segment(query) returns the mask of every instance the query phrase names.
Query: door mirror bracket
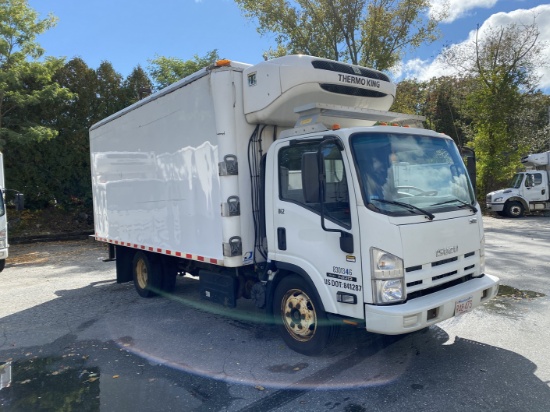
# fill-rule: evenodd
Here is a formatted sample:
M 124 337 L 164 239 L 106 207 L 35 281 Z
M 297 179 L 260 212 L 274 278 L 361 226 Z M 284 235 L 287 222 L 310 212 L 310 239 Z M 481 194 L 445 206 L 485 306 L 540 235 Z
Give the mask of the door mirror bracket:
M 340 233 L 340 248 L 343 252 L 351 254 L 354 250 L 353 234 L 339 229 L 327 228 L 325 224 L 325 202 L 326 180 L 326 175 L 322 150 L 327 144 L 333 144 L 341 151 L 343 148 L 340 141 L 334 137 L 327 137 L 319 145 L 317 152 L 307 152 L 302 155 L 302 187 L 304 198 L 306 203 L 320 203 L 321 225 L 322 229 L 327 232 L 335 232 Z

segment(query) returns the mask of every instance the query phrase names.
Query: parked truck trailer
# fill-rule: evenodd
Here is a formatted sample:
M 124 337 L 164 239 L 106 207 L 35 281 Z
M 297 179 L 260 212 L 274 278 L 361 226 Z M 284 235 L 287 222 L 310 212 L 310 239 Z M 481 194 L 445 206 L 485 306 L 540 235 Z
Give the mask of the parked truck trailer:
M 409 333 L 471 310 L 496 296 L 499 279 L 486 273 L 482 219 L 466 169 L 456 146 L 450 137 L 420 128 L 404 126 L 421 122 L 421 117 L 388 112 L 397 89 L 385 74 L 368 68 L 307 56 L 288 56 L 252 65 L 223 60 L 188 77 L 95 124 L 90 130 L 91 164 L 96 239 L 115 247 L 117 282 L 133 281 L 137 291 L 144 298 L 173 291 L 177 274 L 186 273 L 199 277 L 201 297 L 231 307 L 245 297 L 272 315 L 285 343 L 297 352 L 309 355 L 321 353 L 343 324 L 351 324 L 379 334 Z

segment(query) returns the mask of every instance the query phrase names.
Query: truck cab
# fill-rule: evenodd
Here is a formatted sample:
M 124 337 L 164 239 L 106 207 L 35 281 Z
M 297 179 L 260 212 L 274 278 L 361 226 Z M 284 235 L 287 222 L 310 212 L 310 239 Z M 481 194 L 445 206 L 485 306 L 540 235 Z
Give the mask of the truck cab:
M 327 131 L 323 133 L 276 140 L 268 152 L 266 176 L 273 176 L 266 183 L 266 208 L 269 257 L 281 271 L 300 273 L 312 283 L 310 290 L 316 290 L 325 312 L 351 319 L 363 319 L 367 330 L 385 334 L 401 334 L 420 329 L 475 307 L 495 296 L 498 288 L 497 278 L 485 274 L 482 217 L 476 203 L 473 189 L 458 150 L 451 138 L 431 131 L 390 126 L 372 126 Z M 312 315 L 303 309 L 301 314 L 288 310 L 284 325 L 297 342 L 307 340 L 313 333 L 306 322 Z M 287 303 L 291 306 L 296 297 L 290 295 Z

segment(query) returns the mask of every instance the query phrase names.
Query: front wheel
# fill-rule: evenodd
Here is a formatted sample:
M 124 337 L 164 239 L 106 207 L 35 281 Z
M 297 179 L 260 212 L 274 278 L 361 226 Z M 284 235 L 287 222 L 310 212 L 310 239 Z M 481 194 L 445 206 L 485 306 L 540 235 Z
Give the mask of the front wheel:
M 0 262 L 0 272 L 2 272 L 4 270 L 6 261 L 5 259 L 1 259 Z
M 282 279 L 275 290 L 273 304 L 273 311 L 277 328 L 285 343 L 294 351 L 309 356 L 321 354 L 337 335 L 338 329 L 336 325 L 330 324 L 325 312 L 314 290 L 301 278 L 295 275 L 291 275 Z
M 511 202 L 506 203 L 504 210 L 507 216 L 513 218 L 515 218 L 522 217 L 524 213 L 524 209 L 523 205 L 519 202 L 515 201 L 511 201 Z

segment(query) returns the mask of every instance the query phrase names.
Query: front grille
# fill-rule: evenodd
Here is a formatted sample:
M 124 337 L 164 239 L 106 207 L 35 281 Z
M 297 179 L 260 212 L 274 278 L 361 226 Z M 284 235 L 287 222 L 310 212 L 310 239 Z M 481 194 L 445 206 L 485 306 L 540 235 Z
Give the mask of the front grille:
M 452 276 L 458 273 L 456 270 L 451 272 L 446 273 L 436 276 L 432 277 L 432 281 L 437 281 L 437 280 Z
M 481 275 L 480 271 L 479 260 L 475 251 L 472 251 L 465 254 L 419 265 L 410 266 L 405 268 L 405 272 L 407 300 L 433 293 L 466 281 Z
M 432 265 L 432 267 L 436 267 L 442 265 L 452 262 L 453 262 L 458 260 L 458 257 L 454 257 L 450 258 L 434 262 L 430 265 Z
M 348 64 L 336 62 L 326 61 L 320 60 L 316 60 L 311 62 L 314 68 L 353 75 L 359 75 L 367 78 L 385 81 L 386 82 L 391 82 L 388 76 L 381 72 L 374 70 L 358 66 L 353 66 Z
M 407 300 L 411 300 L 420 297 L 428 295 L 457 285 L 463 283 L 472 279 L 474 277 L 471 275 L 467 275 L 462 277 L 446 283 L 426 289 L 421 290 L 407 294 Z
M 387 96 L 387 94 L 380 92 L 372 90 L 358 88 L 354 87 L 338 85 L 328 84 L 320 84 L 321 88 L 326 91 L 333 93 L 343 94 L 346 95 L 360 97 L 378 98 L 382 98 Z

